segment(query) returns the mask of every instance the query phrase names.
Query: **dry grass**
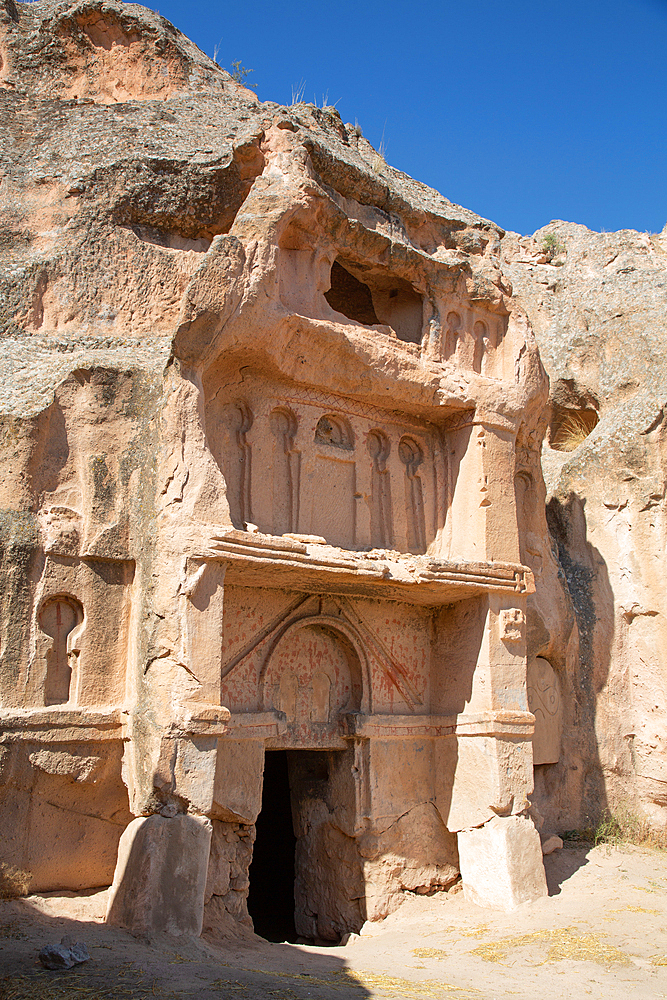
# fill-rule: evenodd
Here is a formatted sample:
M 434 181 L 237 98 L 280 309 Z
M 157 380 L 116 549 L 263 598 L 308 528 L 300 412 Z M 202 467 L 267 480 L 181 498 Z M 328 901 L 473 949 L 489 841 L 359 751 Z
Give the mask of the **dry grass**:
M 488 962 L 502 963 L 512 949 L 536 946 L 548 946 L 548 952 L 542 964 L 564 960 L 577 961 L 589 961 L 604 966 L 615 964 L 628 966 L 631 960 L 625 953 L 601 940 L 604 935 L 589 933 L 580 934 L 574 928 L 560 928 L 537 931 L 530 934 L 504 938 L 478 946 L 470 953 Z
M 667 850 L 667 831 L 652 828 L 648 820 L 636 814 L 625 808 L 621 807 L 616 812 L 607 814 L 599 823 L 594 833 L 593 841 L 595 845 L 606 844 L 617 846 L 628 844 L 659 850 Z
M 444 950 L 435 948 L 417 948 L 412 950 L 412 953 L 415 957 L 423 959 L 432 958 L 442 960 L 446 958 L 447 954 Z
M 611 914 L 616 914 L 628 912 L 638 913 L 661 916 L 662 911 L 655 909 L 646 908 L 639 906 L 629 905 L 621 908 L 614 909 L 607 911 Z
M 550 437 L 549 444 L 552 449 L 565 452 L 572 451 L 579 447 L 594 429 L 598 422 L 597 414 L 592 410 L 577 410 L 573 409 L 565 411 Z
M 462 930 L 461 932 L 462 936 L 479 938 L 484 936 L 489 933 L 489 929 L 488 925 L 484 924 L 471 929 Z
M 433 998 L 433 1000 L 442 1000 L 443 995 L 447 995 L 453 1000 L 466 1000 L 470 997 L 477 997 L 481 995 L 480 991 L 473 987 L 463 988 L 437 981 L 410 981 L 401 978 L 367 972 L 351 970 L 346 970 L 346 977 L 357 982 L 361 986 L 368 990 L 382 990 L 381 996 L 401 998 L 405 1000 L 422 1000 L 422 998 Z
M 348 996 L 362 996 L 352 991 L 356 986 L 366 991 L 381 991 L 380 996 L 405 1000 L 441 999 L 445 994 L 452 1000 L 467 1000 L 480 996 L 480 991 L 473 987 L 459 987 L 438 981 L 411 981 L 398 977 L 347 968 L 319 976 L 285 972 L 245 969 L 270 978 L 279 978 L 303 985 L 324 986 L 344 993 Z M 416 949 L 415 953 L 421 951 L 425 953 L 422 957 L 435 957 L 430 954 L 438 951 L 438 957 L 446 957 L 444 952 L 440 952 L 436 949 Z
M 20 927 L 17 921 L 14 920 L 0 926 L 0 938 L 19 940 L 26 939 L 28 936 Z
M 11 900 L 23 897 L 28 894 L 28 890 L 32 877 L 31 873 L 14 867 L 4 862 L 0 862 L 0 900 Z
M 3 1000 L 146 1000 L 158 997 L 162 1000 L 176 1000 L 184 994 L 165 993 L 153 983 L 149 984 L 140 982 L 134 984 L 118 982 L 103 986 L 81 976 L 74 976 L 70 973 L 66 978 L 46 973 L 38 973 L 34 975 L 14 976 L 0 980 L 0 995 Z

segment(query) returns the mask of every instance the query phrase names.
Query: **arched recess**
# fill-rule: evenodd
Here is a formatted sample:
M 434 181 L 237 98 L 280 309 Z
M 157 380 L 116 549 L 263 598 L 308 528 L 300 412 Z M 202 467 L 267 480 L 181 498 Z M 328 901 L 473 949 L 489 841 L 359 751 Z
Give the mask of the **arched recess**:
M 405 504 L 406 508 L 407 538 L 408 551 L 415 553 L 425 553 L 427 546 L 423 487 L 422 478 L 418 471 L 425 461 L 422 446 L 413 438 L 406 435 L 400 439 L 398 450 L 399 457 L 404 466 Z
M 317 424 L 315 434 L 315 443 L 318 444 L 349 451 L 354 450 L 354 436 L 348 420 L 340 414 L 326 414 L 320 418 Z
M 300 489 L 300 464 L 301 456 L 296 444 L 298 422 L 295 414 L 289 407 L 279 406 L 272 410 L 268 420 L 273 437 L 272 466 L 272 532 L 277 535 L 298 530 Z
M 259 678 L 259 698 L 262 711 L 275 708 L 285 712 L 289 722 L 330 723 L 342 712 L 370 712 L 370 673 L 367 655 L 360 637 L 347 622 L 330 615 L 309 615 L 285 625 L 275 633 L 266 652 Z M 323 648 L 332 644 L 334 655 L 327 661 Z M 339 670 L 343 663 L 346 670 Z M 328 711 L 324 706 L 328 700 Z
M 527 671 L 527 693 L 529 709 L 535 717 L 535 729 L 533 739 L 533 757 L 534 765 L 557 763 L 561 754 L 562 722 L 562 711 L 560 685 L 558 676 L 549 661 L 538 655 L 529 661 Z
M 44 705 L 66 704 L 73 700 L 78 679 L 79 655 L 78 640 L 84 618 L 83 605 L 74 597 L 66 593 L 48 597 L 42 604 L 36 617 L 41 635 L 41 642 L 46 669 L 44 679 Z

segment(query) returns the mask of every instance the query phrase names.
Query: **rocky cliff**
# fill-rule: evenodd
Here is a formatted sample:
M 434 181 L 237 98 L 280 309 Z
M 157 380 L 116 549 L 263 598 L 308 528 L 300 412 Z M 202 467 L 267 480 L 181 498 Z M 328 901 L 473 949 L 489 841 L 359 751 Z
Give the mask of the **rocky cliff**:
M 513 296 L 529 314 L 550 381 L 550 403 L 544 415 L 546 434 L 542 451 L 542 467 L 547 490 L 547 518 L 570 608 L 577 625 L 576 682 L 571 691 L 572 739 L 567 760 L 538 769 L 537 784 L 541 802 L 551 801 L 559 827 L 593 824 L 601 811 L 625 808 L 644 814 L 659 828 L 665 827 L 667 786 L 665 730 L 667 663 L 665 656 L 665 534 L 667 361 L 667 226 L 660 235 L 634 232 L 596 233 L 578 225 L 555 221 L 529 238 L 508 232 L 503 239 L 503 267 L 513 286 Z M 555 590 L 539 592 L 540 630 L 552 614 L 564 637 L 564 607 L 553 608 Z M 549 644 L 545 632 L 535 639 L 535 655 Z
M 529 239 L 505 232 L 390 166 L 335 109 L 260 103 L 162 17 L 134 4 L 103 0 L 0 1 L 0 528 L 3 582 L 0 599 L 0 694 L 6 736 L 0 761 L 12 861 L 31 867 L 41 888 L 109 884 L 121 832 L 134 814 L 214 816 L 227 913 L 245 912 L 247 854 L 261 800 L 247 794 L 242 809 L 214 800 L 222 792 L 207 741 L 222 734 L 230 713 L 220 705 L 221 624 L 238 648 L 230 663 L 252 662 L 246 631 L 286 612 L 272 601 L 248 597 L 249 583 L 209 571 L 222 545 L 231 566 L 242 548 L 247 566 L 260 561 L 251 533 L 280 547 L 261 556 L 277 569 L 253 578 L 263 588 L 282 572 L 296 592 L 325 570 L 373 579 L 366 607 L 381 640 L 376 650 L 400 650 L 378 676 L 384 712 L 406 718 L 415 709 L 437 719 L 463 714 L 477 696 L 495 710 L 522 708 L 524 679 L 463 693 L 464 663 L 485 648 L 490 674 L 526 639 L 521 608 L 503 608 L 500 653 L 469 639 L 474 604 L 445 602 L 439 611 L 403 610 L 392 624 L 377 611 L 418 581 L 426 596 L 436 571 L 427 559 L 463 560 L 476 600 L 488 582 L 489 563 L 527 597 L 528 698 L 536 718 L 534 813 L 546 833 L 590 824 L 607 809 L 626 802 L 662 825 L 664 800 L 664 358 L 667 239 L 633 233 L 593 234 L 582 227 L 556 222 Z M 476 828 L 493 816 L 524 823 L 526 783 L 479 792 L 474 761 L 466 779 L 482 805 L 475 821 L 446 826 L 451 787 L 441 808 L 430 797 L 393 803 L 374 830 L 363 860 L 379 916 L 399 890 L 433 891 L 449 883 L 458 864 L 452 829 Z M 334 643 L 321 621 L 314 639 L 319 656 L 335 660 L 341 677 L 356 660 L 349 637 Z M 352 819 L 363 792 L 346 788 L 335 834 L 345 846 L 362 835 Z M 259 673 L 279 715 L 297 712 L 298 683 L 291 692 L 263 666 Z M 258 734 L 278 739 L 237 678 L 222 697 L 236 698 Z M 308 722 L 327 720 L 333 689 L 320 676 Z M 328 498 L 347 485 L 352 514 L 337 521 Z M 316 403 L 327 413 L 313 424 L 307 446 L 296 437 Z M 428 677 L 428 656 L 440 656 L 452 683 Z M 366 486 L 353 449 L 363 427 Z M 50 824 L 63 823 L 61 848 L 44 841 Z M 83 865 L 67 845 L 89 838 Z M 313 441 L 326 461 L 308 472 Z M 375 553 L 359 565 L 339 551 Z M 327 502 L 313 499 L 322 468 Z M 335 599 L 353 584 L 326 584 Z M 344 401 L 350 420 L 327 412 Z M 422 836 L 424 856 L 404 846 Z

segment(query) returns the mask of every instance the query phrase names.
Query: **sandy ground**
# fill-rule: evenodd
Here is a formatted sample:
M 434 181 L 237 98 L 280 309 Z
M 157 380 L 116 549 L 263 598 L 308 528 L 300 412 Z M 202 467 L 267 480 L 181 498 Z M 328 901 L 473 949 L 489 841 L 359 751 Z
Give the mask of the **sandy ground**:
M 635 848 L 566 848 L 545 859 L 551 895 L 506 915 L 467 903 L 462 892 L 425 898 L 409 894 L 401 908 L 381 924 L 369 924 L 345 946 L 327 948 L 267 943 L 258 938 L 212 944 L 199 940 L 160 937 L 148 943 L 102 924 L 106 891 L 82 896 L 48 894 L 0 904 L 0 997 L 15 1000 L 40 997 L 91 1000 L 95 998 L 219 998 L 304 1000 L 346 998 L 447 998 L 451 1000 L 497 1000 L 501 998 L 584 998 L 650 1000 L 667 999 L 667 854 Z M 92 960 L 70 972 L 45 972 L 36 962 L 37 951 L 46 943 L 59 941 L 64 933 L 87 942 Z

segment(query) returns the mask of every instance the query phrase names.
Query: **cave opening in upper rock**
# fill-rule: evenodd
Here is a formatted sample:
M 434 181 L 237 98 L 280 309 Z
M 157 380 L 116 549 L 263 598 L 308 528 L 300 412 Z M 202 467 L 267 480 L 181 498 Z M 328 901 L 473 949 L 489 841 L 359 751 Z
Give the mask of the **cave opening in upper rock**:
M 566 407 L 552 402 L 551 411 L 551 417 L 548 427 L 547 440 L 550 448 L 558 451 L 567 452 L 575 450 L 592 432 L 599 422 L 599 416 L 595 409 L 586 407 Z
M 374 307 L 370 288 L 352 274 L 336 260 L 332 265 L 331 276 L 331 287 L 325 297 L 333 309 L 353 320 L 366 325 L 374 325 L 379 323 Z
M 419 344 L 422 338 L 423 308 L 422 297 L 414 289 L 410 283 L 399 277 L 378 269 L 372 269 L 337 259 L 331 269 L 331 287 L 324 295 L 331 308 L 352 320 L 367 325 L 385 325 L 390 327 L 403 342 Z

